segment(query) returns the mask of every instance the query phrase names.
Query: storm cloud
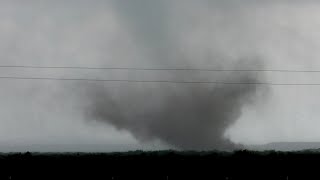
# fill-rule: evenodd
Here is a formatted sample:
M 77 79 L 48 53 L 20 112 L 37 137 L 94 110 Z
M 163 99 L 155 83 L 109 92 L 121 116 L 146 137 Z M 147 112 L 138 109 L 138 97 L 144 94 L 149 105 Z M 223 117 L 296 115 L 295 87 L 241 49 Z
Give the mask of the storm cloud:
M 320 48 L 319 3 L 311 0 L 306 1 L 212 0 L 83 0 L 55 1 L 51 0 L 35 1 L 3 0 L 0 4 L 0 65 L 103 67 L 205 69 L 271 69 L 316 70 L 320 69 L 318 48 Z M 183 149 L 233 149 L 239 144 L 258 144 L 279 141 L 318 141 L 320 136 L 319 131 L 319 87 L 298 86 L 275 86 L 200 84 L 104 82 L 69 82 L 36 80 L 11 80 L 2 79 L 0 91 L 0 145 L 12 151 L 15 145 L 24 151 L 29 144 L 36 145 L 35 151 L 48 150 L 56 144 L 60 144 L 59 149 L 84 150 L 78 147 L 84 144 L 93 152 L 97 144 L 104 146 L 96 149 L 105 150 L 160 149 L 169 147 Z M 320 77 L 315 73 L 242 72 L 166 71 L 99 70 L 1 68 L 0 76 L 96 79 L 107 79 L 153 81 L 186 81 L 300 83 L 319 83 Z
M 126 130 L 130 132 L 139 140 L 144 141 L 158 139 L 177 148 L 192 150 L 200 150 L 219 149 L 230 150 L 237 147 L 224 137 L 225 130 L 237 120 L 241 115 L 242 107 L 253 101 L 256 94 L 257 89 L 256 85 L 212 85 L 204 84 L 188 85 L 184 84 L 174 85 L 153 85 L 141 85 L 122 85 L 117 93 L 108 92 L 108 88 L 101 86 L 91 91 L 93 102 L 89 108 L 88 113 L 91 118 L 110 124 L 121 130 Z M 246 76 L 238 78 L 230 78 L 233 80 L 239 80 L 245 82 L 253 83 L 258 81 L 253 77 Z
M 87 110 L 88 119 L 94 119 L 114 126 L 118 129 L 129 131 L 135 137 L 143 142 L 157 139 L 176 148 L 192 150 L 204 150 L 215 149 L 232 150 L 237 146 L 224 137 L 225 130 L 241 116 L 243 107 L 253 102 L 256 97 L 259 88 L 254 84 L 265 80 L 256 73 L 241 72 L 235 73 L 226 72 L 222 75 L 214 74 L 209 77 L 199 77 L 203 72 L 192 71 L 178 72 L 156 72 L 157 75 L 153 75 L 154 72 L 138 72 L 149 81 L 155 80 L 176 81 L 188 81 L 192 80 L 243 83 L 254 83 L 250 85 L 227 85 L 205 84 L 147 83 L 119 85 L 115 93 L 111 91 L 109 86 L 97 86 L 89 88 L 90 99 L 91 103 Z M 171 68 L 192 67 L 207 67 L 224 68 L 225 64 L 229 63 L 228 68 L 237 69 L 248 67 L 263 68 L 262 61 L 253 52 L 246 56 L 238 56 L 232 58 L 223 52 L 215 53 L 213 47 L 209 47 L 212 40 L 208 38 L 201 42 L 204 54 L 197 56 L 181 50 L 185 46 L 178 35 L 182 32 L 187 32 L 191 29 L 184 29 L 188 22 L 193 24 L 196 19 L 184 22 L 180 27 L 172 26 L 171 17 L 180 8 L 185 7 L 181 4 L 175 4 L 169 1 L 140 1 L 115 1 L 115 5 L 121 21 L 124 22 L 138 45 L 144 49 L 144 53 L 148 58 L 148 67 L 167 67 Z M 214 34 L 206 26 L 201 30 L 209 36 Z M 198 48 L 198 43 L 190 43 L 191 53 Z M 202 8 L 207 8 L 204 3 Z M 185 16 L 179 20 L 185 20 Z M 182 38 L 191 38 L 187 36 Z

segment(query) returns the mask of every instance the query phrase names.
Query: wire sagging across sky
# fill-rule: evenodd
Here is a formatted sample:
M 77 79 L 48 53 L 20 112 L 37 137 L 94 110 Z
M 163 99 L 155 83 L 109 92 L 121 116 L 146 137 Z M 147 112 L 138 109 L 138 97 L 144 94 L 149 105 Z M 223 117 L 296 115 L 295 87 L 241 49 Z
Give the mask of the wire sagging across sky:
M 145 68 L 125 67 L 95 67 L 75 66 L 36 66 L 16 65 L 0 65 L 0 68 L 16 68 L 37 69 L 69 69 L 90 70 L 117 70 L 148 71 L 193 71 L 222 72 L 274 72 L 295 73 L 320 73 L 320 70 L 299 70 L 279 69 L 221 69 L 191 68 Z
M 0 79 L 19 80 L 40 80 L 61 81 L 77 81 L 98 82 L 117 82 L 138 83 L 161 83 L 182 84 L 209 84 L 230 85 L 257 85 L 278 86 L 320 86 L 320 83 L 282 83 L 262 82 L 234 82 L 214 81 L 181 81 L 161 80 L 138 80 L 118 79 L 97 79 L 77 78 L 60 78 L 40 77 L 28 77 L 8 76 L 0 76 Z

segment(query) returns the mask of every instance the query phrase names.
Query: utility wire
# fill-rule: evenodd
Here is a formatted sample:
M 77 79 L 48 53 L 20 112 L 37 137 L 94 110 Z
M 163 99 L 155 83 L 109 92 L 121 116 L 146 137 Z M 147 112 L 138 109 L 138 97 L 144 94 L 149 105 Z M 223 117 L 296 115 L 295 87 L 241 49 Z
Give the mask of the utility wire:
M 24 77 L 4 76 L 0 76 L 0 79 L 19 80 L 41 80 L 62 81 L 78 81 L 99 82 L 117 82 L 138 83 L 162 83 L 183 84 L 210 84 L 231 85 L 257 85 L 278 86 L 320 86 L 320 83 L 300 83 L 302 84 L 296 83 L 279 83 L 259 82 L 233 82 L 213 81 L 179 81 L 159 80 L 136 80 L 116 79 L 96 79 L 76 78 L 57 78 L 37 77 Z
M 296 73 L 320 73 L 320 70 L 296 70 L 276 69 L 215 69 L 195 68 L 139 68 L 119 67 L 90 67 L 70 66 L 29 66 L 9 65 L 2 65 L 0 68 L 17 68 L 38 69 L 69 69 L 90 70 L 123 70 L 144 71 L 193 71 L 222 72 L 275 72 Z

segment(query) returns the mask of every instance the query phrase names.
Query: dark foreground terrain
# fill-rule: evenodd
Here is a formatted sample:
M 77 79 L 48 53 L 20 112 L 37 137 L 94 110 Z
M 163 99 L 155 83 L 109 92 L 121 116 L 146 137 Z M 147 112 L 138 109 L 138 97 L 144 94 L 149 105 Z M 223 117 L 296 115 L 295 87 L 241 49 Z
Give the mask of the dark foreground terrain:
M 161 179 L 255 179 L 319 179 L 320 175 L 320 152 L 313 150 L 308 151 L 292 152 L 278 152 L 274 151 L 262 152 L 245 151 L 227 152 L 190 152 L 162 151 L 150 152 L 136 151 L 124 153 L 66 153 L 62 154 L 56 153 L 12 153 L 0 155 L 1 179 L 76 179 L 80 178 L 91 179 Z

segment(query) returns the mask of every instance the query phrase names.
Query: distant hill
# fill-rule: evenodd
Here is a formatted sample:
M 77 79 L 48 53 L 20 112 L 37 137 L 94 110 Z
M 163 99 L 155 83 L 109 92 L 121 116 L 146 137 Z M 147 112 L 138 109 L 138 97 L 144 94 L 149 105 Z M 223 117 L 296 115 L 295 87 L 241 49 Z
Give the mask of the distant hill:
M 286 151 L 292 151 L 311 150 L 319 150 L 320 152 L 320 142 L 274 142 L 276 143 L 272 143 L 261 145 L 252 145 L 246 146 L 247 149 L 252 150 L 256 150 L 260 151 L 267 150 Z

